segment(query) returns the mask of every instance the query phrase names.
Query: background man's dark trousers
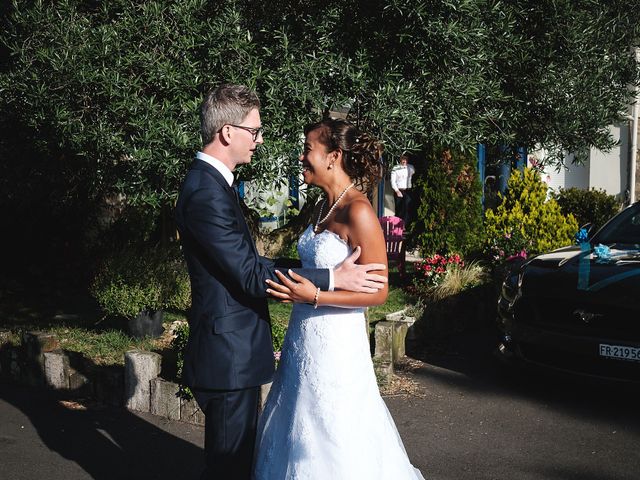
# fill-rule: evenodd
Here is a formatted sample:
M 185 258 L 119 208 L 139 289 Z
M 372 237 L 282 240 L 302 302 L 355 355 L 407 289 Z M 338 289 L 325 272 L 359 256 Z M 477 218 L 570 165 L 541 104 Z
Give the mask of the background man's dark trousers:
M 403 197 L 400 197 L 394 193 L 395 216 L 402 218 L 407 226 L 411 218 L 411 209 L 413 208 L 412 195 L 411 189 L 405 189 L 401 191 Z

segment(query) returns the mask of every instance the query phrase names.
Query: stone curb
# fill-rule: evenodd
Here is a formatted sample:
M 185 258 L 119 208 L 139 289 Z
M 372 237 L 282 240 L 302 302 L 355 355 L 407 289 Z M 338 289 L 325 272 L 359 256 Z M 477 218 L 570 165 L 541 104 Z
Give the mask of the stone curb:
M 133 411 L 148 412 L 173 420 L 178 420 L 198 425 L 204 425 L 204 416 L 194 400 L 183 400 L 176 395 L 180 385 L 160 378 L 161 357 L 158 353 L 135 350 L 125 352 L 125 367 L 99 367 L 82 365 L 82 361 L 61 350 L 57 338 L 52 334 L 37 332 L 28 332 L 23 337 L 23 344 L 19 348 L 6 343 L 0 343 L 0 381 L 9 381 L 24 385 L 83 395 L 110 406 L 125 407 Z
M 29 386 L 47 388 L 57 391 L 79 393 L 111 406 L 123 406 L 134 411 L 147 412 L 172 420 L 177 420 L 197 425 L 204 425 L 204 415 L 194 400 L 184 400 L 177 396 L 179 384 L 160 378 L 161 356 L 154 352 L 132 350 L 125 353 L 125 367 L 98 367 L 90 365 L 82 358 L 78 358 L 63 351 L 55 335 L 36 331 L 24 333 L 22 347 L 15 347 L 7 343 L 0 343 L 0 380 L 6 380 Z M 390 382 L 394 374 L 393 365 L 405 355 L 405 341 L 410 332 L 415 319 L 404 314 L 407 309 L 385 315 L 386 319 L 375 324 L 375 352 L 373 358 L 374 367 L 379 381 L 384 384 Z M 263 405 L 272 384 L 261 386 L 261 404 Z

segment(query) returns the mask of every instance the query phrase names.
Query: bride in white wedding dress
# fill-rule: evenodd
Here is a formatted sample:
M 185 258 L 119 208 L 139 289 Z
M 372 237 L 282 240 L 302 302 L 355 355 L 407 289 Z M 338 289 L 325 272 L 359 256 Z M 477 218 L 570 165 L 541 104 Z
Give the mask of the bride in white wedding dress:
M 282 285 L 270 283 L 270 293 L 277 298 L 295 302 L 274 381 L 258 425 L 254 471 L 254 480 L 404 480 L 423 479 L 421 473 L 411 465 L 392 418 L 378 391 L 367 337 L 364 307 L 384 303 L 387 295 L 387 287 L 378 293 L 320 292 L 313 284 L 291 272 L 292 280 L 280 275 Z M 358 246 L 362 247 L 361 262 L 386 264 L 386 248 L 377 217 L 365 195 L 359 191 L 375 184 L 379 178 L 378 143 L 366 135 L 359 134 L 353 125 L 339 120 L 327 120 L 305 128 L 305 148 L 301 158 L 305 183 L 321 186 L 327 196 L 316 209 L 313 226 L 309 226 L 299 240 L 298 249 L 304 268 L 332 268 L 339 264 Z

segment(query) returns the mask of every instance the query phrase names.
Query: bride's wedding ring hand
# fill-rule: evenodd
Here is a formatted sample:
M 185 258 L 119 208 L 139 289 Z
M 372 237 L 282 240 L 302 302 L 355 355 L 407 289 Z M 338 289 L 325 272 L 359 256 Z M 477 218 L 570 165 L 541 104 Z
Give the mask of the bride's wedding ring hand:
M 281 283 L 274 282 L 268 279 L 266 281 L 270 288 L 266 289 L 267 293 L 285 303 L 313 303 L 316 292 L 316 287 L 312 282 L 291 270 L 287 271 L 289 278 L 276 269 L 276 273 Z
M 388 280 L 386 276 L 370 273 L 372 271 L 381 271 L 386 270 L 386 265 L 378 263 L 373 263 L 361 265 L 355 263 L 361 253 L 361 247 L 357 246 L 349 257 L 345 259 L 341 265 L 334 270 L 334 289 L 347 290 L 360 293 L 376 293 L 385 286 Z

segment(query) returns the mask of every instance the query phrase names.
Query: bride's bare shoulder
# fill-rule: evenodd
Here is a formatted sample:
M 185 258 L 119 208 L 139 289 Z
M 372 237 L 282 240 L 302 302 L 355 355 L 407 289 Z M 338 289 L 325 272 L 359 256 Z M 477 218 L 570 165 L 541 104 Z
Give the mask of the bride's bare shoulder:
M 378 224 L 377 217 L 370 203 L 365 195 L 359 194 L 361 195 L 356 196 L 349 202 L 348 209 L 348 221 L 351 226 L 356 226 L 362 223 L 368 224 L 373 221 Z

